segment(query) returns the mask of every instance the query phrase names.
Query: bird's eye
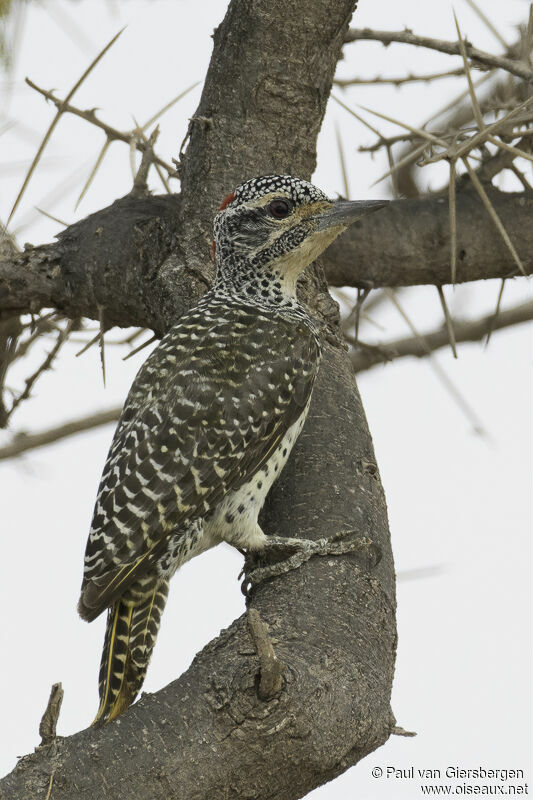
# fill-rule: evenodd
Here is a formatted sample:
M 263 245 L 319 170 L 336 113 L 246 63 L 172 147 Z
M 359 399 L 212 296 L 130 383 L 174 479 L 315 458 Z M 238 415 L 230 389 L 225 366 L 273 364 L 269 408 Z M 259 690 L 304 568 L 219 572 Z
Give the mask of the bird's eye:
M 275 199 L 269 204 L 268 208 L 272 216 L 278 219 L 282 219 L 286 217 L 291 213 L 292 209 L 292 204 L 290 201 L 283 199 Z

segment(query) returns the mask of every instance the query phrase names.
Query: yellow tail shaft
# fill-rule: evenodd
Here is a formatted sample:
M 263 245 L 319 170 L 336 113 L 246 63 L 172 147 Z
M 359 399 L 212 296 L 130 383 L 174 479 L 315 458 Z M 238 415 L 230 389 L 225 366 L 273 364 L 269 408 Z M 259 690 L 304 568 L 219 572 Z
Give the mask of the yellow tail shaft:
M 112 721 L 130 706 L 141 689 L 159 628 L 161 616 L 168 596 L 168 582 L 154 575 L 147 575 L 137 582 L 109 609 L 99 679 L 100 706 L 93 724 Z

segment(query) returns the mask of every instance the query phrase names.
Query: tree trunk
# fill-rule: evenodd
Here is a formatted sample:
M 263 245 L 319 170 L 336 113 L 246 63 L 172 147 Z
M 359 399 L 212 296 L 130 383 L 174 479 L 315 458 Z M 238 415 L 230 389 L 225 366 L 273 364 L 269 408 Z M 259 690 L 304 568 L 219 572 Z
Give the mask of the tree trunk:
M 285 666 L 283 691 L 269 701 L 258 698 L 259 660 L 245 614 L 199 654 L 185 675 L 153 696 L 146 696 L 114 723 L 58 740 L 27 757 L 0 784 L 1 799 L 52 795 L 53 800 L 68 798 L 156 798 L 298 798 L 347 769 L 386 740 L 394 723 L 389 703 L 395 653 L 394 578 L 384 499 L 367 426 L 347 355 L 330 334 L 306 426 L 265 509 L 266 531 L 316 538 L 351 529 L 375 543 L 364 552 L 340 557 L 315 557 L 296 570 L 257 587 L 249 602 L 269 626 L 275 653 Z M 58 244 L 24 253 L 25 273 L 11 274 L 3 293 L 4 308 L 25 308 L 33 293 L 36 306 L 51 304 L 70 316 L 96 316 L 103 307 L 105 324 L 142 325 L 163 333 L 204 290 L 211 276 L 208 253 L 212 215 L 223 196 L 246 177 L 267 172 L 288 172 L 309 178 L 314 167 L 316 137 L 323 117 L 337 59 L 354 5 L 353 0 L 317 0 L 312 5 L 299 0 L 234 0 L 215 36 L 214 54 L 182 166 L 182 198 L 125 199 L 64 232 Z M 336 307 L 328 296 L 320 267 L 312 267 L 301 288 L 314 314 L 330 327 L 336 320 Z M 27 299 L 9 306 L 14 291 Z

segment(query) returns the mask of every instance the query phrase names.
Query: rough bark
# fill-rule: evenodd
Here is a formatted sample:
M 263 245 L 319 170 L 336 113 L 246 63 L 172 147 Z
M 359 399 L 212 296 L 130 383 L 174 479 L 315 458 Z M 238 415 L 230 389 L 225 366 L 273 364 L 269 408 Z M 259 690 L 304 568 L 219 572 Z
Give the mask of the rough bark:
M 389 208 L 356 223 L 326 251 L 324 262 L 328 283 L 337 286 L 347 285 L 360 287 L 405 286 L 428 284 L 443 285 L 451 282 L 450 265 L 450 240 L 448 198 L 439 195 L 431 197 L 407 199 L 391 203 Z M 457 224 L 457 283 L 517 275 L 517 268 L 512 256 L 476 192 L 471 187 L 457 194 L 456 202 Z M 533 193 L 505 193 L 492 190 L 487 192 L 494 208 L 518 252 L 527 273 L 533 273 Z
M 376 568 L 352 556 L 337 558 L 318 557 L 284 577 L 259 586 L 251 602 L 269 626 L 276 654 L 287 667 L 284 689 L 279 697 L 264 703 L 257 695 L 259 663 L 244 615 L 197 656 L 188 672 L 155 695 L 145 697 L 116 722 L 101 729 L 89 729 L 26 758 L 0 786 L 0 797 L 6 800 L 43 796 L 54 769 L 53 800 L 118 800 L 128 796 L 137 800 L 223 798 L 299 798 L 316 786 L 330 780 L 386 740 L 394 723 L 388 706 L 395 644 L 394 609 L 394 580 L 384 501 L 365 418 L 345 354 L 329 349 L 305 430 L 268 504 L 265 523 L 268 530 L 315 537 L 350 528 L 370 537 L 383 549 L 383 558 Z M 324 483 L 324 453 L 335 483 Z
M 0 310 L 9 313 L 55 307 L 69 316 L 99 317 L 99 306 L 104 306 L 107 325 L 143 325 L 161 333 L 176 316 L 181 314 L 208 285 L 212 269 L 206 256 L 208 233 L 201 233 L 201 254 L 196 260 L 182 247 L 191 223 L 184 224 L 180 217 L 181 202 L 179 196 L 126 197 L 64 230 L 55 243 L 29 248 L 0 262 Z M 323 258 L 328 283 L 335 286 L 377 287 L 428 284 L 442 285 L 450 282 L 449 222 L 447 201 L 442 196 L 391 202 L 389 208 L 359 221 L 329 247 Z M 457 197 L 457 283 L 516 275 L 516 264 L 475 192 L 464 190 Z M 533 273 L 533 194 L 491 192 L 490 198 L 518 252 L 528 274 Z M 294 172 L 307 175 L 312 166 L 311 162 L 294 167 Z M 247 172 L 262 172 L 253 166 Z M 224 185 L 233 185 L 229 175 Z
M 71 798 L 156 800 L 160 798 L 297 798 L 338 774 L 386 740 L 393 724 L 389 703 L 395 651 L 394 578 L 384 500 L 365 419 L 346 354 L 339 345 L 327 349 L 306 427 L 280 480 L 270 496 L 264 522 L 266 530 L 312 537 L 327 536 L 346 528 L 373 539 L 384 557 L 376 568 L 371 556 L 316 557 L 298 570 L 259 586 L 250 601 L 269 625 L 277 655 L 287 666 L 282 694 L 268 702 L 258 699 L 257 686 L 258 661 L 244 616 L 199 654 L 186 674 L 155 695 L 143 699 L 118 720 L 102 729 L 90 729 L 46 747 L 25 759 L 0 785 L 1 800 L 45 796 L 50 789 L 53 800 Z M 223 194 L 252 173 L 288 170 L 308 178 L 314 166 L 315 143 L 343 39 L 354 4 L 353 0 L 317 0 L 312 5 L 299 0 L 234 0 L 215 36 L 214 56 L 198 112 L 192 126 L 189 147 L 182 164 L 182 198 L 124 199 L 65 232 L 57 245 L 27 251 L 21 258 L 24 269 L 9 273 L 0 307 L 21 309 L 24 302 L 55 306 L 68 315 L 95 316 L 94 311 L 104 308 L 106 325 L 144 325 L 162 333 L 207 286 L 210 219 Z M 312 268 L 302 286 L 305 297 L 317 316 L 330 323 L 336 315 L 319 267 Z M 38 274 L 35 290 L 29 287 L 31 272 Z

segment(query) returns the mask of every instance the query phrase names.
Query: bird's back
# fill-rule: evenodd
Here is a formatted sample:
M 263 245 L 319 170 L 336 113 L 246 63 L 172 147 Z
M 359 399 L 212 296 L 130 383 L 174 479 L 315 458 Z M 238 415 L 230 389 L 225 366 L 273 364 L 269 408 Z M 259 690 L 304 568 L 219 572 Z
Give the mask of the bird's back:
M 91 620 L 113 602 L 141 573 L 152 568 L 169 534 L 197 518 L 207 516 L 229 491 L 234 491 L 249 480 L 303 412 L 309 399 L 318 363 L 319 349 L 315 333 L 306 320 L 265 312 L 242 303 L 221 303 L 212 295 L 184 315 L 159 344 L 139 372 L 126 401 L 103 472 L 86 552 L 80 614 Z

